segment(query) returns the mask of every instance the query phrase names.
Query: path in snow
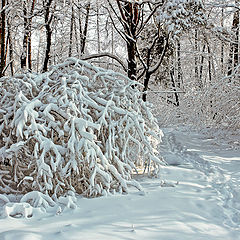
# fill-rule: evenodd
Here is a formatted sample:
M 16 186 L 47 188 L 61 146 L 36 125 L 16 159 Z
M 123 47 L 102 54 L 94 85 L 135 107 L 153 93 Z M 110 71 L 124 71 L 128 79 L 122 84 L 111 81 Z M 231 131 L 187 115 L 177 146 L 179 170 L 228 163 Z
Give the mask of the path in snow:
M 222 207 L 222 214 L 219 214 L 222 218 L 223 223 L 232 228 L 240 231 L 240 156 L 239 151 L 234 151 L 234 149 L 229 149 L 228 144 L 224 149 L 219 148 L 217 143 L 216 145 L 216 139 L 212 138 L 207 138 L 207 136 L 191 133 L 189 136 L 188 132 L 178 132 L 172 129 L 165 129 L 165 138 L 163 138 L 162 153 L 167 162 L 174 165 L 185 164 L 192 166 L 194 169 L 198 170 L 206 175 L 209 189 L 216 191 L 217 197 Z

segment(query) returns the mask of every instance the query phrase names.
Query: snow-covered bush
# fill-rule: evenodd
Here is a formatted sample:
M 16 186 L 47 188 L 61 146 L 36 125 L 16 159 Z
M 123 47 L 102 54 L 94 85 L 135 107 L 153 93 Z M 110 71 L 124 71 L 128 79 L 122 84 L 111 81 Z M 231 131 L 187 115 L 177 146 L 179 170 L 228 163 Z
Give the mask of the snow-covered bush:
M 55 200 L 61 196 L 65 196 L 69 192 L 75 192 L 91 197 L 108 194 L 114 192 L 128 192 L 128 186 L 133 186 L 141 190 L 140 184 L 132 179 L 133 171 L 137 172 L 137 167 L 141 167 L 151 174 L 157 172 L 162 164 L 152 143 L 160 140 L 161 133 L 151 112 L 148 104 L 141 101 L 141 93 L 138 89 L 138 83 L 131 81 L 124 75 L 96 67 L 85 62 L 74 58 L 69 58 L 63 63 L 52 67 L 49 72 L 42 74 L 35 74 L 31 73 L 1 78 L 0 85 L 0 193 L 27 193 L 33 191 L 38 191 L 50 196 Z

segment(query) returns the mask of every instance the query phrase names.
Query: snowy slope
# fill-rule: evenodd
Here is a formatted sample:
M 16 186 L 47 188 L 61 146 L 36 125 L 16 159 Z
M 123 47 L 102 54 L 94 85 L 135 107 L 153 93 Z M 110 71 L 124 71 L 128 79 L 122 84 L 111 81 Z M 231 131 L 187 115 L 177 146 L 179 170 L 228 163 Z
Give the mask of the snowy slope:
M 226 142 L 217 143 L 215 138 L 209 138 L 202 134 L 180 130 L 164 129 L 165 136 L 161 150 L 165 159 L 170 165 L 162 168 L 159 178 L 137 177 L 146 192 L 139 192 L 133 188 L 128 195 L 117 195 L 92 199 L 78 198 L 78 208 L 74 210 L 68 209 L 59 214 L 55 208 L 47 214 L 37 210 L 33 210 L 33 216 L 29 218 L 15 218 L 2 216 L 0 220 L 0 240 L 38 240 L 42 239 L 51 240 L 55 239 L 64 240 L 95 239 L 129 239 L 194 240 L 206 239 L 211 240 L 219 239 L 230 240 L 240 239 L 240 198 L 239 194 L 240 176 L 240 149 L 234 149 Z

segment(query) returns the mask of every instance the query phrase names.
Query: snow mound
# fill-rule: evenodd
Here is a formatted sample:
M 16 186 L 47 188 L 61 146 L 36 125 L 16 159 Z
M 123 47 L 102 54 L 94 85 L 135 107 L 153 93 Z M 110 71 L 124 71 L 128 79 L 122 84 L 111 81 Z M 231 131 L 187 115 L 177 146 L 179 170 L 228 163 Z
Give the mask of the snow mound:
M 132 179 L 133 172 L 140 168 L 151 174 L 158 173 L 162 163 L 155 146 L 160 142 L 162 134 L 158 127 L 157 122 L 151 113 L 149 103 L 144 103 L 141 98 L 141 93 L 138 89 L 139 84 L 118 73 L 93 66 L 86 62 L 73 58 L 69 58 L 63 63 L 52 67 L 49 72 L 41 74 L 32 73 L 0 78 L 0 192 L 7 193 L 29 193 L 25 198 L 31 199 L 32 206 L 49 205 L 50 201 L 47 196 L 51 197 L 57 203 L 59 196 L 66 197 L 68 192 L 76 193 L 91 197 L 110 194 L 116 192 L 128 192 L 128 187 L 133 186 L 142 191 L 140 184 Z M 60 198 L 61 203 L 74 208 L 74 204 L 70 198 Z
M 4 211 L 6 216 L 15 217 L 13 218 L 18 218 L 22 217 L 27 218 L 32 217 L 33 211 L 33 209 L 31 205 L 27 203 L 7 203 L 4 207 Z

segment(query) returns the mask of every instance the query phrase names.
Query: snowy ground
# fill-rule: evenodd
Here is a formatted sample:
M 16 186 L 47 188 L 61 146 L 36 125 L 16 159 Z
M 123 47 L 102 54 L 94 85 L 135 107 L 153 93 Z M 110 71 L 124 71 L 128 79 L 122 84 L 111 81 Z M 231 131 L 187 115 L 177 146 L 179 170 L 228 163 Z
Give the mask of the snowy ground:
M 240 149 L 236 147 L 239 142 L 238 138 L 232 142 L 221 140 L 198 133 L 168 128 L 164 130 L 165 135 L 162 147 L 162 153 L 165 159 L 170 165 L 163 168 L 159 178 L 152 179 L 144 177 L 138 177 L 146 193 L 132 189 L 128 195 L 118 195 L 93 199 L 78 198 L 78 208 L 74 210 L 69 209 L 56 215 L 56 209 L 49 213 L 33 212 L 32 218 L 24 218 L 0 217 L 0 240 L 50 240 L 111 239 L 143 239 L 148 240 L 152 239 L 171 240 L 213 240 L 217 239 L 232 240 L 240 240 Z

